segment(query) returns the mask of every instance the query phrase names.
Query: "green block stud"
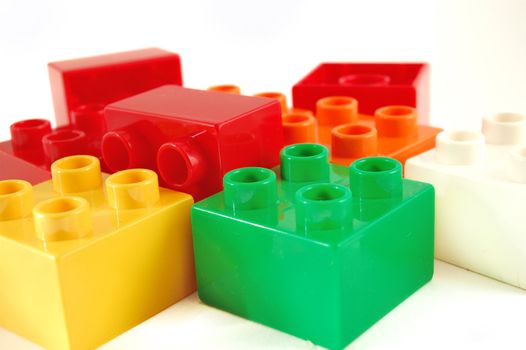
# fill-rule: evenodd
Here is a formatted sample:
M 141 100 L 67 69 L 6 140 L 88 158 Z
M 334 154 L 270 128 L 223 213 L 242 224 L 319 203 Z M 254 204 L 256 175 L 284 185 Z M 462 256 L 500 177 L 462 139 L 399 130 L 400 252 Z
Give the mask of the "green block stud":
M 331 349 L 342 349 L 432 278 L 434 245 L 434 191 L 431 185 L 402 178 L 402 168 L 399 162 L 391 158 L 373 157 L 357 160 L 349 167 L 329 165 L 327 148 L 314 144 L 298 144 L 283 148 L 281 155 L 281 167 L 273 170 L 258 168 L 242 168 L 227 173 L 224 178 L 224 191 L 195 204 L 192 210 L 193 236 L 199 297 L 207 304 L 269 326 Z

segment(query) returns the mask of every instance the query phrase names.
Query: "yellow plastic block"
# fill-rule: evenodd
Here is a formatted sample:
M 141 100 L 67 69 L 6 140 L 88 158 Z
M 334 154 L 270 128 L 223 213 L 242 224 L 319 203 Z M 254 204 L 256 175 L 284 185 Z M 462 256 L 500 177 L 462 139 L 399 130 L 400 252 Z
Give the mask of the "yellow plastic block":
M 196 288 L 189 212 L 194 201 L 190 195 L 158 187 L 157 176 L 153 171 L 142 169 L 126 170 L 109 176 L 101 175 L 99 159 L 89 156 L 72 156 L 56 161 L 52 167 L 53 180 L 32 187 L 26 181 L 14 180 L 0 181 L 0 325 L 49 349 L 92 349 L 145 320 L 193 292 Z

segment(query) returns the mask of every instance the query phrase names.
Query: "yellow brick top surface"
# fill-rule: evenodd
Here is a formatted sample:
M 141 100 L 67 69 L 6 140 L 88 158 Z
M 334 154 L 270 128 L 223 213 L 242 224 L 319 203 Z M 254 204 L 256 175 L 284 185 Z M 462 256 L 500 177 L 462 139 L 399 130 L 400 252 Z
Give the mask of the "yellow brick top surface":
M 47 256 L 51 259 L 62 257 L 112 235 L 127 227 L 159 213 L 164 210 L 193 200 L 191 196 L 185 193 L 159 188 L 159 200 L 156 204 L 146 208 L 117 210 L 110 207 L 106 199 L 106 190 L 104 185 L 97 189 L 78 193 L 68 193 L 68 194 L 86 199 L 90 206 L 90 216 L 93 229 L 86 237 L 74 239 L 46 241 L 38 238 L 34 226 L 34 219 L 31 215 L 21 219 L 0 221 L 0 243 L 4 241 L 27 246 Z M 62 196 L 63 195 L 54 191 L 52 180 L 33 186 L 33 193 L 35 205 L 45 200 Z M 102 174 L 103 183 L 109 175 Z

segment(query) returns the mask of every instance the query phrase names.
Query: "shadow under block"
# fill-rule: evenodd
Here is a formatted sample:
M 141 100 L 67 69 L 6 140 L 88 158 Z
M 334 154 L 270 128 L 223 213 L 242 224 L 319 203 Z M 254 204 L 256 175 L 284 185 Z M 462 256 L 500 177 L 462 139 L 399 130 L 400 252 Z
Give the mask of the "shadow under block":
M 362 113 L 372 114 L 380 107 L 391 105 L 405 105 L 415 107 L 418 112 L 421 124 L 428 124 L 429 120 L 429 65 L 424 63 L 321 63 L 299 82 L 295 84 L 292 91 L 294 107 L 310 110 L 314 113 L 317 100 L 330 96 L 348 96 L 360 100 Z
M 407 160 L 405 171 L 408 178 L 433 184 L 436 190 L 436 258 L 521 288 L 526 289 L 526 225 L 524 219 L 526 202 L 526 138 L 522 138 L 523 147 L 513 143 L 513 137 L 505 136 L 500 142 L 486 143 L 495 141 L 485 128 L 486 144 L 483 135 L 477 132 L 443 132 L 437 138 L 437 148 Z M 514 129 L 523 128 L 522 136 L 526 136 L 526 119 L 522 125 L 508 125 Z
M 324 147 L 317 144 L 288 146 L 283 152 L 311 155 L 282 161 L 281 172 L 288 180 L 279 179 L 280 169 L 244 168 L 232 171 L 225 176 L 225 190 L 195 204 L 192 210 L 192 225 L 199 297 L 207 304 L 332 349 L 342 349 L 433 277 L 434 190 L 430 185 L 401 178 L 401 165 L 393 159 L 372 157 L 355 162 L 351 183 L 352 195 L 349 189 L 349 168 L 327 164 L 327 150 L 323 161 L 312 155 Z
M 162 186 L 191 194 L 197 201 L 221 190 L 221 179 L 226 172 L 239 167 L 250 166 L 273 167 L 279 163 L 279 151 L 283 146 L 283 134 L 280 105 L 277 101 L 268 98 L 244 96 L 213 91 L 204 91 L 185 88 L 173 85 L 166 85 L 111 104 L 105 110 L 105 119 L 108 130 L 102 140 L 102 155 L 105 163 L 112 172 L 128 168 L 138 167 L 151 169 L 157 172 Z
M 414 107 L 400 105 L 384 106 L 376 110 L 373 115 L 358 113 L 362 106 L 361 102 L 351 97 L 339 96 L 330 96 L 316 101 L 316 116 L 300 111 L 289 111 L 283 115 L 284 140 L 286 145 L 297 143 L 312 142 L 319 143 L 329 148 L 331 162 L 342 165 L 348 165 L 359 158 L 371 156 L 382 156 L 394 158 L 404 164 L 406 159 L 435 147 L 435 137 L 442 129 L 418 123 L 417 111 Z
M 48 67 L 56 119 L 58 127 L 71 124 L 72 112 L 84 106 L 100 105 L 102 108 L 109 103 L 161 86 L 167 84 L 182 85 L 181 63 L 179 55 L 157 48 L 149 48 L 137 50 L 96 56 L 48 63 Z
M 156 174 L 150 170 L 130 169 L 107 177 L 104 192 L 100 180 L 100 168 L 96 158 L 87 156 L 76 156 L 60 159 L 53 173 L 54 185 L 51 180 L 32 187 L 27 182 L 12 180 L 0 181 L 0 325 L 49 349 L 93 349 L 154 315 L 196 290 L 190 222 L 191 196 L 158 187 Z

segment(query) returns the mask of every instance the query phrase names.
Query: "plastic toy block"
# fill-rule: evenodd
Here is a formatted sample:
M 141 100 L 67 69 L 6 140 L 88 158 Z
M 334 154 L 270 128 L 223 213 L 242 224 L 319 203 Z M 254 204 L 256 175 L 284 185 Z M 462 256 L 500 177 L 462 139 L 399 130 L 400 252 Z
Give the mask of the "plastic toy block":
M 483 133 L 466 131 L 446 131 L 438 134 L 436 148 L 408 160 L 405 169 L 408 178 L 427 182 L 433 184 L 436 190 L 436 257 L 447 262 L 516 286 L 526 289 L 526 224 L 523 219 L 526 202 L 526 116 L 509 113 L 502 113 L 483 119 Z
M 212 86 L 207 89 L 209 91 L 213 91 L 226 93 L 237 94 L 237 95 L 241 94 L 241 91 L 239 87 L 235 85 L 226 84 L 224 85 L 218 85 Z
M 102 142 L 102 155 L 105 163 L 112 172 L 128 168 L 139 167 L 151 169 L 158 172 L 163 186 L 192 194 L 196 200 L 206 197 L 221 190 L 222 186 L 222 176 L 227 172 L 238 167 L 249 166 L 274 167 L 279 163 L 279 151 L 283 145 L 281 118 L 279 103 L 272 99 L 244 96 L 220 92 L 196 90 L 167 85 L 111 104 L 105 109 L 105 119 L 109 131 L 104 136 Z
M 432 278 L 433 267 L 434 193 L 431 185 L 409 180 L 402 180 L 402 165 L 394 159 L 378 157 L 365 158 L 354 162 L 350 168 L 337 165 L 329 165 L 327 148 L 316 144 L 299 144 L 284 148 L 281 154 L 281 167 L 274 170 L 252 167 L 231 171 L 224 176 L 224 191 L 195 204 L 192 210 L 192 226 L 199 297 L 205 303 L 332 349 L 341 349 L 358 336 Z
M 49 63 L 48 67 L 56 119 L 59 126 L 67 125 L 72 122 L 72 114 L 79 109 L 88 108 L 98 105 L 103 107 L 112 102 L 167 84 L 182 85 L 182 78 L 180 58 L 177 54 L 156 48 L 138 50 L 97 56 Z
M 0 171 L 0 180 L 16 178 L 28 181 L 33 185 L 51 178 L 50 167 L 51 163 L 66 156 L 81 154 L 87 154 L 100 157 L 100 143 L 104 130 L 103 110 L 92 106 L 94 108 L 82 108 L 73 113 L 73 124 L 52 130 L 50 122 L 44 119 L 27 119 L 12 124 L 10 128 L 11 140 L 0 142 L 0 157 L 3 161 L 4 166 Z
M 92 349 L 140 323 L 196 290 L 195 283 L 190 221 L 190 211 L 193 201 L 190 195 L 158 187 L 156 173 L 150 170 L 132 169 L 101 177 L 99 160 L 91 156 L 72 156 L 56 161 L 52 167 L 53 180 L 32 187 L 28 182 L 20 180 L 0 180 L 0 293 L 0 325 L 49 349 Z
M 283 115 L 284 136 L 286 145 L 298 143 L 317 142 L 327 146 L 331 152 L 331 162 L 343 165 L 348 165 L 357 159 L 369 156 L 383 156 L 395 158 L 403 164 L 406 159 L 435 147 L 435 137 L 442 129 L 424 125 L 417 125 L 417 112 L 415 108 L 407 106 L 387 106 L 377 109 L 373 115 L 362 114 L 358 112 L 358 102 L 355 98 L 340 96 L 333 96 L 320 99 L 316 105 L 316 117 L 302 111 L 291 111 Z
M 390 105 L 405 105 L 417 108 L 419 117 L 422 124 L 428 124 L 429 106 L 429 69 L 427 64 L 423 63 L 323 63 L 318 66 L 292 88 L 294 107 L 315 111 L 317 101 L 322 98 L 330 96 L 346 96 L 353 97 L 360 101 L 362 113 L 372 114 L 379 108 Z

